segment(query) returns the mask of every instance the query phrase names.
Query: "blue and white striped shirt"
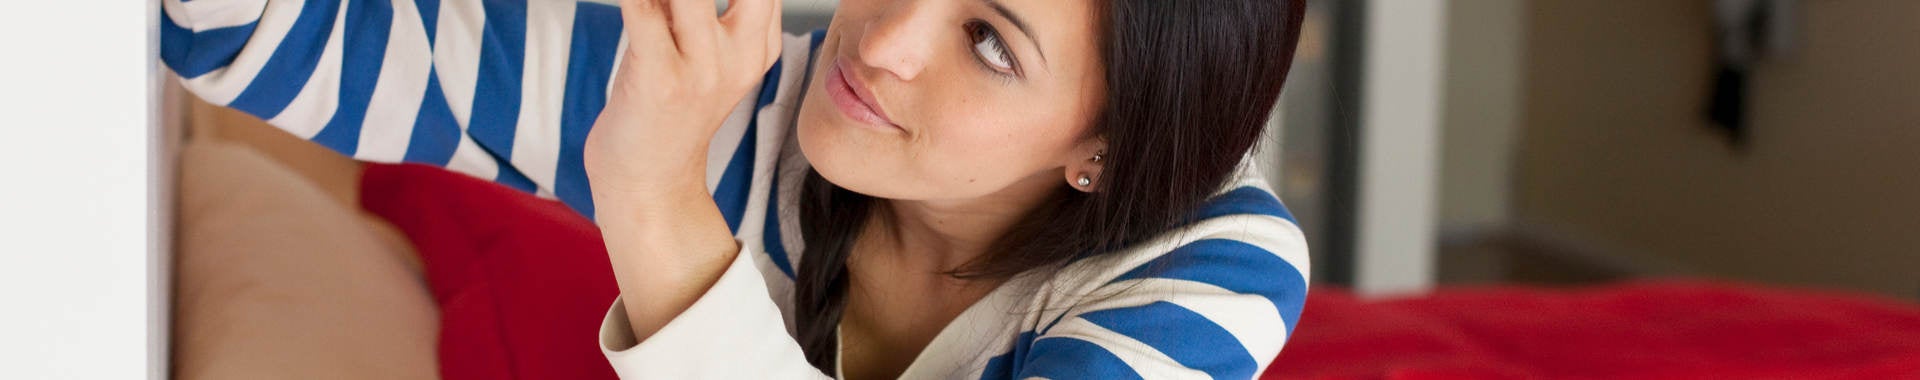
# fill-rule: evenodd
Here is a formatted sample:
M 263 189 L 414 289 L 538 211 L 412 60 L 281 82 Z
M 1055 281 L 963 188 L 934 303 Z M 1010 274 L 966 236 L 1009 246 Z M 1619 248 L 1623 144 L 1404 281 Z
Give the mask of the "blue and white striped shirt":
M 201 98 L 261 117 L 273 125 L 360 160 L 433 164 L 566 203 L 588 217 L 595 214 L 580 154 L 586 135 L 603 106 L 625 43 L 618 8 L 593 2 L 496 0 L 162 0 L 161 61 Z M 1305 242 L 1293 219 L 1249 165 L 1200 212 L 1205 218 L 1130 248 L 1074 262 L 1063 269 L 1017 275 L 961 314 L 936 336 L 904 374 L 908 378 L 1250 378 L 1264 371 L 1288 338 L 1304 304 L 1309 270 Z M 707 184 L 743 250 L 717 283 L 693 305 L 656 334 L 630 348 L 610 343 L 632 338 L 617 300 L 602 330 L 603 351 L 623 378 L 815 378 L 829 376 L 808 365 L 791 335 L 794 268 L 803 257 L 795 206 L 800 179 L 808 165 L 790 134 L 813 52 L 824 32 L 787 37 L 785 52 L 761 84 L 729 117 L 710 145 Z

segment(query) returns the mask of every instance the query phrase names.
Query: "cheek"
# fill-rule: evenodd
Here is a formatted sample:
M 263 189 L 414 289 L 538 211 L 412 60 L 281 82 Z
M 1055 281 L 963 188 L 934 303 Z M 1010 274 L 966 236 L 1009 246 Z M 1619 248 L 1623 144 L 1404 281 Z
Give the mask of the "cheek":
M 834 106 L 828 102 L 808 100 L 801 104 L 794 131 L 800 149 L 813 169 L 830 182 L 854 192 L 876 197 L 892 199 L 906 199 L 926 190 L 914 185 L 914 181 L 903 180 L 910 171 L 900 158 L 910 156 L 902 151 L 900 142 L 894 141 L 883 141 L 873 138 L 871 133 L 845 123 Z M 813 100 L 825 95 L 822 90 L 809 89 L 807 97 Z
M 880 198 L 910 200 L 971 198 L 991 194 L 1044 170 L 1056 170 L 1067 151 L 1073 148 L 1086 123 L 1060 95 L 1014 94 L 996 83 L 983 85 L 978 80 L 947 71 L 942 75 L 923 75 L 916 83 L 893 94 L 900 114 L 895 117 L 915 131 L 910 139 L 875 134 L 849 123 L 829 99 L 822 81 L 811 82 L 801 103 L 795 132 L 801 149 L 815 170 L 826 179 L 851 191 Z M 831 54 L 836 41 L 831 34 L 822 54 Z M 822 76 L 825 68 L 816 68 L 815 78 Z
M 1071 148 L 1076 123 L 1044 113 L 1025 112 L 1031 105 L 1007 104 L 980 104 L 976 107 L 953 107 L 953 112 L 940 115 L 933 121 L 937 127 L 926 131 L 924 137 L 915 148 L 921 155 L 914 162 L 922 166 L 922 171 L 932 174 L 928 179 L 934 181 L 949 180 L 941 185 L 978 191 L 998 189 L 1042 171 L 1059 167 L 1058 158 Z
M 1034 117 L 1024 112 L 1002 112 L 1015 106 L 954 102 L 954 106 L 920 108 L 916 114 L 923 129 L 911 140 L 879 139 L 852 126 L 842 125 L 831 105 L 809 101 L 802 104 L 796 130 L 800 147 L 817 172 L 836 185 L 861 194 L 890 199 L 913 200 L 974 198 L 991 194 L 1044 170 L 1058 169 L 1057 158 L 1072 147 L 1070 122 Z M 975 104 L 981 107 L 961 107 L 960 104 Z

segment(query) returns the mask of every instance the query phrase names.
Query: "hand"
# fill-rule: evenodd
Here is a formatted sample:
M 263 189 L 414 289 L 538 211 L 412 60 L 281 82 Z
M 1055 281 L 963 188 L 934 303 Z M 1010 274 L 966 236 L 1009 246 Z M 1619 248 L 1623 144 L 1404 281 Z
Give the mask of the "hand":
M 734 108 L 746 97 L 781 53 L 779 0 L 733 0 L 724 15 L 718 15 L 712 0 L 622 0 L 621 5 L 629 45 L 618 68 L 608 103 L 587 137 L 582 157 L 596 199 L 604 195 L 643 199 L 669 199 L 668 193 L 696 188 L 704 193 L 707 149 L 714 134 Z
M 622 0 L 622 10 L 629 46 L 621 61 L 608 103 L 587 137 L 583 158 L 615 277 L 624 298 L 645 301 L 624 303 L 634 337 L 645 339 L 682 312 L 710 288 L 737 256 L 738 247 L 705 186 L 707 149 L 714 133 L 780 55 L 779 0 L 734 0 L 724 16 L 717 16 L 713 0 Z

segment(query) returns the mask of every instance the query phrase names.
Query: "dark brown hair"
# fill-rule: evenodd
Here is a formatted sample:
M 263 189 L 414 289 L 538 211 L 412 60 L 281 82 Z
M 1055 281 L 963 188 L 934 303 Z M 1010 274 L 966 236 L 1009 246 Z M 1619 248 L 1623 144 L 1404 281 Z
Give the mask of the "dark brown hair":
M 1077 192 L 1064 185 L 993 244 L 989 255 L 949 274 L 959 277 L 978 278 L 1007 277 L 1029 270 L 1067 263 L 1075 258 L 1114 251 L 1169 230 L 1186 219 L 1206 198 L 1222 187 L 1257 140 L 1286 80 L 1299 34 L 1305 0 L 1108 0 L 1104 5 L 1102 49 L 1107 93 L 1090 133 L 1108 142 L 1101 179 L 1092 193 Z M 800 196 L 800 219 L 805 249 L 796 277 L 797 338 L 811 364 L 830 372 L 838 359 L 836 330 L 843 313 L 848 286 L 847 257 L 870 213 L 882 206 L 875 199 L 838 187 L 809 169 Z

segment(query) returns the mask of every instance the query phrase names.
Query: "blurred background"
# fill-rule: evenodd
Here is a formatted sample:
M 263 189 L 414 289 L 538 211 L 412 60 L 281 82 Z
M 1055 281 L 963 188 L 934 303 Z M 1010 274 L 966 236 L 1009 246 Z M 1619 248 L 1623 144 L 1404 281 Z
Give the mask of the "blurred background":
M 1459 0 L 1447 3 L 1438 125 L 1435 280 L 1441 283 L 1529 282 L 1580 283 L 1644 276 L 1703 276 L 1765 283 L 1850 289 L 1915 300 L 1920 294 L 1920 164 L 1920 36 L 1920 2 L 1896 0 L 1700 1 Z M 1313 126 L 1286 125 L 1287 132 Z
M 1645 277 L 1698 277 L 1863 291 L 1912 300 L 1920 299 L 1920 148 L 1920 22 L 1920 2 L 1900 0 L 1506 0 L 1392 1 L 1311 0 L 1295 66 L 1258 162 L 1308 233 L 1315 256 L 1315 279 L 1375 294 L 1415 293 L 1443 284 L 1513 283 L 1575 285 Z M 791 0 L 786 27 L 795 33 L 824 26 L 833 1 Z
M 1469 0 L 1450 4 L 1439 201 L 1439 275 L 1442 282 L 1526 281 L 1571 282 L 1651 275 L 1701 275 L 1764 282 L 1854 289 L 1920 300 L 1920 148 L 1920 37 L 1920 2 L 1889 0 L 1756 1 L 1760 20 L 1727 21 L 1738 1 L 1527 1 Z

